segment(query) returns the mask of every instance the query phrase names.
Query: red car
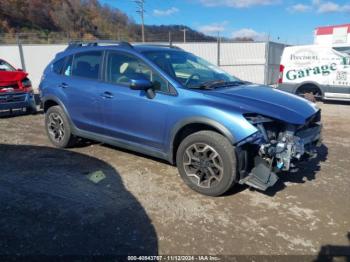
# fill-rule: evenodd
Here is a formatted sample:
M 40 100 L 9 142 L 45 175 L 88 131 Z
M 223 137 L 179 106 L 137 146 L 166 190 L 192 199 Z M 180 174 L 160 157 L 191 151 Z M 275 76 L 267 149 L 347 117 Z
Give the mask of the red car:
M 16 69 L 7 62 L 1 59 L 0 60 L 0 111 L 7 110 L 11 111 L 15 109 L 24 109 L 28 112 L 32 113 L 36 112 L 36 105 L 33 91 L 32 87 L 31 82 L 28 78 L 28 74 L 20 69 Z

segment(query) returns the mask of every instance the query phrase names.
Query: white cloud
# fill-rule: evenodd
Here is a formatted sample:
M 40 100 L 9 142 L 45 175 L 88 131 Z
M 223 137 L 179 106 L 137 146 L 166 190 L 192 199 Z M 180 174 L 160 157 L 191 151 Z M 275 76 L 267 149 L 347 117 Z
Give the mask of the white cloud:
M 349 4 L 341 5 L 338 4 L 333 2 L 327 2 L 323 3 L 321 1 L 318 7 L 317 12 L 322 13 L 340 12 L 350 12 L 350 6 Z
M 324 3 L 320 3 L 317 9 L 317 12 L 322 13 L 339 12 L 341 8 L 337 3 L 331 2 L 326 2 Z
M 225 31 L 225 27 L 227 23 L 227 21 L 223 21 L 225 22 L 218 23 L 214 23 L 206 25 L 205 25 L 198 27 L 198 30 L 203 33 L 208 34 L 216 34 L 216 33 Z
M 290 10 L 292 12 L 306 12 L 311 10 L 311 6 L 303 4 L 296 4 L 292 6 L 291 5 Z
M 280 0 L 199 0 L 200 2 L 206 6 L 212 7 L 215 6 L 224 6 L 236 8 L 243 8 L 260 5 L 270 5 L 275 4 L 280 2 Z
M 293 12 L 304 12 L 312 10 L 314 10 L 318 13 L 325 13 L 346 12 L 350 12 L 350 6 L 349 4 L 341 5 L 337 3 L 330 1 L 324 2 L 321 0 L 312 0 L 309 5 L 299 3 L 294 5 L 289 8 L 288 9 Z
M 169 16 L 175 13 L 179 12 L 179 9 L 175 7 L 171 7 L 171 8 L 163 10 L 158 9 L 154 9 L 153 12 L 154 15 L 157 16 Z
M 250 28 L 242 28 L 242 29 L 235 31 L 232 34 L 232 38 L 241 38 L 252 39 L 256 41 L 264 41 L 268 39 L 268 35 L 265 33 L 260 33 Z

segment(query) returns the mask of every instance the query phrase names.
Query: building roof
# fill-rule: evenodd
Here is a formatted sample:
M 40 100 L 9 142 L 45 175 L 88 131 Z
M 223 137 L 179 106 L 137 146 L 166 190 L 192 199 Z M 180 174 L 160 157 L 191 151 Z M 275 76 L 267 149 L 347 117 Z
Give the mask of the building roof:
M 325 26 L 321 27 L 317 27 L 316 30 L 316 35 L 329 35 L 333 34 L 333 29 L 336 28 L 347 27 L 348 29 L 348 33 L 350 33 L 350 24 L 343 24 L 341 25 Z

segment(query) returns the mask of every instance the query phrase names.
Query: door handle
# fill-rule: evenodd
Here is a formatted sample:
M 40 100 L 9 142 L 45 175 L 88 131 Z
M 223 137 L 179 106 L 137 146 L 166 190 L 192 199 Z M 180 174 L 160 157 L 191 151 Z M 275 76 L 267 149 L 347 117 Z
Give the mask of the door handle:
M 110 92 L 106 91 L 100 95 L 104 98 L 110 99 L 114 97 L 114 95 Z
M 58 86 L 62 88 L 67 88 L 68 86 L 68 84 L 63 82 Z

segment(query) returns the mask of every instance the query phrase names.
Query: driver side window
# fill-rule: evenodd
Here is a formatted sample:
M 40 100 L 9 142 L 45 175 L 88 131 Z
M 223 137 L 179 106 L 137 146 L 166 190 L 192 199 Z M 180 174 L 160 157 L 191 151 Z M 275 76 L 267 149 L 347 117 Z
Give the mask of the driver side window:
M 109 82 L 121 85 L 128 85 L 131 79 L 137 80 L 140 79 L 146 79 L 152 82 L 156 91 L 169 92 L 168 83 L 167 81 L 163 79 L 160 75 L 155 72 L 147 65 L 143 61 L 138 58 L 128 54 L 116 52 L 112 52 L 108 54 L 106 73 L 108 83 Z

